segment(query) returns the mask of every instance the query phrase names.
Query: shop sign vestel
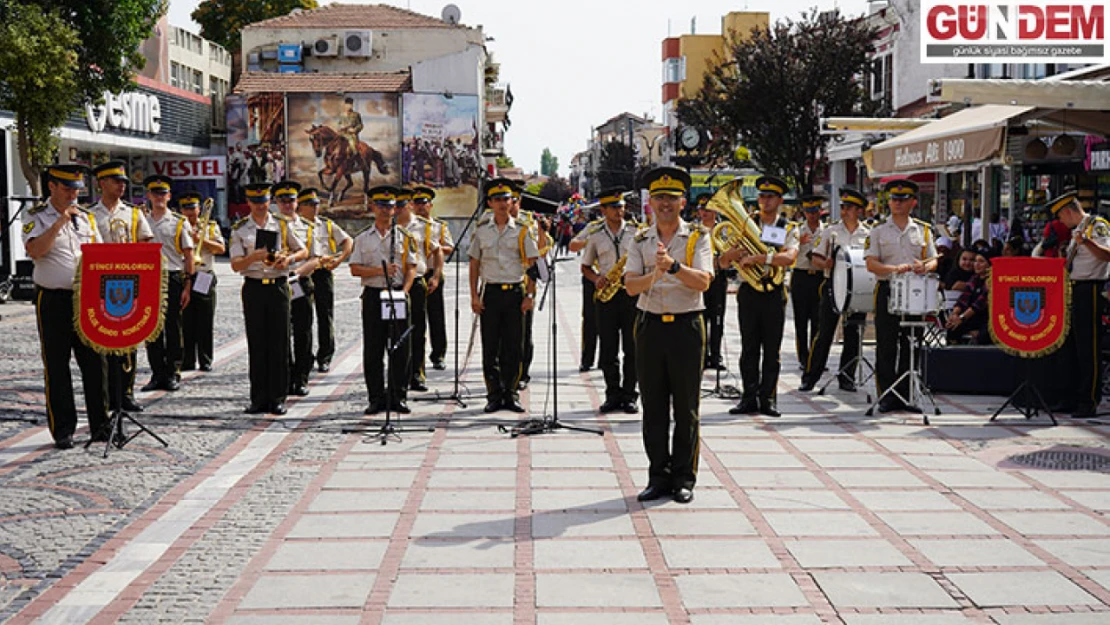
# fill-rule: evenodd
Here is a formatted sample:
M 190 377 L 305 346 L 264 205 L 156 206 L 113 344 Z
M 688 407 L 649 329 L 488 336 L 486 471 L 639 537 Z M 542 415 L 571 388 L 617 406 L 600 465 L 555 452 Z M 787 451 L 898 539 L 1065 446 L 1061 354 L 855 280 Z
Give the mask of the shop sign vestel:
M 223 182 L 227 169 L 225 156 L 216 156 L 212 157 L 182 158 L 154 158 L 150 160 L 153 173 L 161 175 L 166 175 L 176 180 L 189 180 L 214 179 L 219 182 L 218 186 L 223 189 Z
M 1062 2 L 1054 0 L 921 0 L 921 59 L 923 63 L 1103 63 L 1108 59 L 1105 20 L 1105 3 L 1100 0 L 1074 0 Z
M 85 109 L 87 125 L 95 134 L 110 129 L 156 135 L 161 131 L 161 104 L 159 98 L 152 94 L 137 92 L 129 92 L 121 94 L 113 94 L 105 92 L 103 96 L 104 100 L 102 104 L 86 103 Z

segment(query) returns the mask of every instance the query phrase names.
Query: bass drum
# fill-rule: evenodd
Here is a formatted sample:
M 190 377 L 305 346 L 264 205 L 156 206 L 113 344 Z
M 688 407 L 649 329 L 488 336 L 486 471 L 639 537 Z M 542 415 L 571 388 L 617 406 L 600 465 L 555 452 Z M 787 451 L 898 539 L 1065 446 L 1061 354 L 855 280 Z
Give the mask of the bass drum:
M 835 312 L 841 315 L 851 313 L 866 313 L 873 312 L 876 277 L 866 268 L 865 251 L 861 249 L 838 247 L 833 255 L 835 262 L 831 273 L 833 301 L 832 305 Z

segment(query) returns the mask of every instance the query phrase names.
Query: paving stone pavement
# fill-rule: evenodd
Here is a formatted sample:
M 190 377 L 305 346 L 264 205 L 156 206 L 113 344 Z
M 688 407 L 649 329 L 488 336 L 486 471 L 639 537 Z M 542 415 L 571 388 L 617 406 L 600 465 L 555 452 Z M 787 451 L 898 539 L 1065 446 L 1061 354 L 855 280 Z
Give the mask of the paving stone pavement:
M 412 397 L 401 440 L 382 446 L 373 438 L 382 420 L 365 420 L 357 283 L 346 275 L 337 277 L 337 357 L 329 374 L 314 374 L 309 397 L 292 399 L 288 416 L 252 418 L 240 413 L 246 402 L 246 355 L 237 278 L 221 263 L 215 371 L 185 373 L 182 391 L 138 395 L 148 409 L 140 418 L 171 443 L 166 449 L 145 435 L 103 460 L 99 448 L 55 451 L 43 426 L 42 373 L 33 310 L 20 302 L 0 308 L 0 620 L 13 623 L 197 623 L 258 624 L 693 625 L 1089 625 L 1110 623 L 1110 473 L 1032 470 L 1008 459 L 1028 451 L 1077 449 L 1109 455 L 1110 425 L 1062 419 L 1058 428 L 1010 414 L 989 424 L 1000 397 L 944 396 L 930 427 L 908 413 L 866 417 L 863 393 L 800 394 L 791 323 L 786 323 L 779 419 L 727 415 L 733 401 L 708 395 L 702 402 L 702 457 L 694 503 L 634 501 L 647 476 L 638 415 L 597 415 L 604 386 L 600 371 L 577 372 L 580 299 L 576 265 L 560 262 L 558 304 L 537 315 L 535 380 L 521 398 L 534 417 L 552 416 L 555 400 L 544 355 L 555 348 L 559 420 L 604 430 L 603 436 L 566 430 L 536 437 L 509 437 L 495 427 L 515 425 L 514 414 L 483 415 L 481 397 L 452 402 L 453 373 L 428 370 L 432 393 Z M 460 391 L 481 395 L 480 348 L 461 376 Z M 729 305 L 727 359 L 734 370 L 739 342 L 733 298 Z M 459 319 L 463 352 L 472 324 L 465 292 Z M 453 267 L 447 281 L 449 336 L 454 326 Z M 705 373 L 706 391 L 716 386 L 714 372 Z M 139 386 L 148 370 L 141 355 Z

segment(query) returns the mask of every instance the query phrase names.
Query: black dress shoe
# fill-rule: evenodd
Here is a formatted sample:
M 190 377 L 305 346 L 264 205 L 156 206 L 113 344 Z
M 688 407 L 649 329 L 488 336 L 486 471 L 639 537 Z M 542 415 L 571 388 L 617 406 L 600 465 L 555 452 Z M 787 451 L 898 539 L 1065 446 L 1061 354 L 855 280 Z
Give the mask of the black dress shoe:
M 212 370 L 212 365 L 210 364 L 201 364 L 199 367 L 200 371 L 205 372 L 211 372 Z
M 154 391 L 159 390 L 160 386 L 160 381 L 153 378 L 140 388 L 141 391 L 146 392 L 150 392 Z
M 420 381 L 412 381 L 409 386 L 410 390 L 420 392 L 424 392 L 428 391 L 428 388 L 424 382 Z
M 289 394 L 296 396 L 306 396 L 310 393 L 305 385 L 297 384 L 299 385 L 294 385 L 289 389 Z
M 397 413 L 402 414 L 411 414 L 411 409 L 407 405 L 406 400 L 397 400 L 391 404 L 391 410 Z
M 182 371 L 191 371 L 195 370 L 195 366 L 190 364 L 183 364 L 181 368 Z
M 171 378 L 171 379 L 163 381 L 158 387 L 159 389 L 171 392 L 174 392 L 180 389 L 180 384 L 175 378 Z
M 376 401 L 372 401 L 365 410 L 363 414 L 368 416 L 375 415 L 381 412 L 385 409 L 385 405 L 383 401 L 378 400 Z
M 74 446 L 73 438 L 69 436 L 56 440 L 54 443 L 54 447 L 61 450 L 72 449 Z
M 735 406 L 729 409 L 729 414 L 737 415 L 740 414 L 753 414 L 759 411 L 758 405 L 755 399 L 745 399 Z
M 263 406 L 252 404 L 243 410 L 244 414 L 262 414 L 266 412 L 266 410 Z
M 434 370 L 446 370 L 446 366 L 443 360 L 437 360 L 432 362 L 432 366 Z
M 638 408 L 635 402 L 630 401 L 626 401 L 621 404 L 621 410 L 628 414 L 633 414 L 638 413 Z
M 776 402 L 772 399 L 760 401 L 759 413 L 766 416 L 775 417 L 780 417 L 781 413 L 776 406 Z
M 488 401 L 483 410 L 486 413 L 492 413 L 498 411 L 501 407 L 501 401 L 497 399 L 492 399 Z
M 276 415 L 285 415 L 287 412 L 286 406 L 282 401 L 274 403 L 269 412 Z
M 839 389 L 846 392 L 857 392 L 858 388 L 854 382 L 843 382 L 843 381 L 839 383 Z
M 901 402 L 894 398 L 888 397 L 879 401 L 878 407 L 879 413 L 888 413 L 900 409 L 902 406 Z
M 613 412 L 621 408 L 621 404 L 617 401 L 612 399 L 608 399 L 599 407 L 599 411 L 601 414 L 605 414 Z
M 326 373 L 330 371 L 330 363 L 325 362 L 318 364 L 318 371 L 322 373 Z
M 815 388 L 816 384 L 814 381 L 803 381 L 800 387 L 799 386 L 799 391 L 803 392 L 807 392 L 811 391 Z
M 580 364 L 579 368 L 579 372 L 586 372 L 590 370 L 591 368 L 592 367 L 586 364 Z
M 684 504 L 689 503 L 693 500 L 694 495 L 692 489 L 683 487 L 682 487 L 675 490 L 673 494 L 673 500 L 678 503 Z
M 122 402 L 121 406 L 124 411 L 139 413 L 144 412 L 144 407 L 136 402 L 133 398 L 125 397 Z
M 93 433 L 90 438 L 90 442 L 97 443 L 108 442 L 110 437 L 111 430 L 110 427 L 105 427 Z
M 522 413 L 526 412 L 525 408 L 520 404 L 518 400 L 514 399 L 507 399 L 502 402 L 502 407 L 512 412 L 518 413 Z
M 649 485 L 637 495 L 637 500 L 642 502 L 647 501 L 651 501 L 663 498 L 671 494 L 671 489 L 653 485 Z

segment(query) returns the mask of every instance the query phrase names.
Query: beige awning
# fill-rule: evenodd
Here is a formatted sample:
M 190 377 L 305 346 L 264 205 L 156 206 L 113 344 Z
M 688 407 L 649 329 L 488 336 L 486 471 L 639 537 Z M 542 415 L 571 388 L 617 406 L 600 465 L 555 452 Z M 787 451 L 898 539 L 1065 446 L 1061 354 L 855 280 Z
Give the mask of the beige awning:
M 1059 109 L 1099 111 L 1110 108 L 1110 83 L 1099 80 L 1068 81 L 997 79 L 963 79 L 942 78 L 929 81 L 933 96 L 945 102 L 960 102 L 971 105 L 990 104 L 1001 104 L 1038 107 L 1044 109 Z
M 985 105 L 963 110 L 879 144 L 870 150 L 865 157 L 871 177 L 928 172 L 946 172 L 972 170 L 999 159 L 1004 148 L 1007 125 L 1011 119 L 1032 111 L 1032 107 L 1002 105 Z

